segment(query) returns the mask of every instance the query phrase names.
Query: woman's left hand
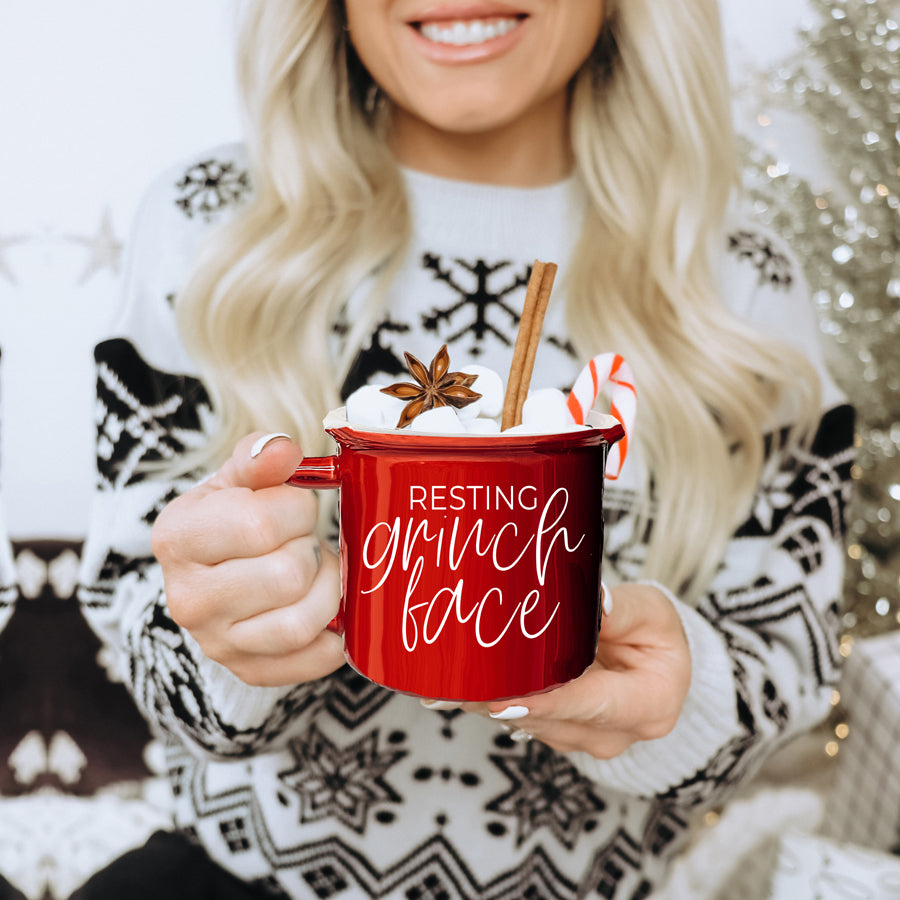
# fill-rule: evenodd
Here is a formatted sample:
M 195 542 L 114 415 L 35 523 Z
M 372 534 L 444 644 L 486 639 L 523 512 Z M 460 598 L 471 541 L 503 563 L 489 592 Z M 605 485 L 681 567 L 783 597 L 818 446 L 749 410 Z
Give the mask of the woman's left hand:
M 603 617 L 598 650 L 593 664 L 581 677 L 559 688 L 518 700 L 460 704 L 464 710 L 490 716 L 546 743 L 559 752 L 582 751 L 602 760 L 618 756 L 636 742 L 664 737 L 676 724 L 691 683 L 691 661 L 687 640 L 678 613 L 667 597 L 652 585 L 631 583 L 615 587 L 612 612 Z

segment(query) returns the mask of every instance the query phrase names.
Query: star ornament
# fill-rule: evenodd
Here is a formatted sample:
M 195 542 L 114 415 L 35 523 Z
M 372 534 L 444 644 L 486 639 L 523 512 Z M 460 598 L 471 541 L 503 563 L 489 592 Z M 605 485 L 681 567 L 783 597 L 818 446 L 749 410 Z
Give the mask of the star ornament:
M 381 389 L 382 393 L 407 402 L 395 427 L 403 428 L 410 424 L 418 415 L 430 409 L 447 406 L 460 409 L 480 399 L 481 395 L 470 388 L 478 376 L 462 372 L 449 372 L 449 357 L 447 346 L 443 345 L 431 362 L 428 368 L 408 351 L 404 353 L 408 370 L 416 383 L 400 383 Z

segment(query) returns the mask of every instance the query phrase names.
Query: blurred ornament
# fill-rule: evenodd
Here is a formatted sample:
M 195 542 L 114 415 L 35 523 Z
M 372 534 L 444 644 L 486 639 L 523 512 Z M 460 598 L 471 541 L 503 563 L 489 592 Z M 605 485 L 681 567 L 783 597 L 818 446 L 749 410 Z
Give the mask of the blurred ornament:
M 89 249 L 91 255 L 78 283 L 83 286 L 93 275 L 105 269 L 109 269 L 114 275 L 118 274 L 123 245 L 116 236 L 113 229 L 110 210 L 105 208 L 98 231 L 93 236 L 71 235 L 66 235 L 67 240 L 83 245 Z
M 833 184 L 818 190 L 797 174 L 787 160 L 775 158 L 771 142 L 765 149 L 744 142 L 744 185 L 760 218 L 788 239 L 802 261 L 819 316 L 831 372 L 857 409 L 858 459 L 854 467 L 855 495 L 849 511 L 848 564 L 844 621 L 848 633 L 864 636 L 896 628 L 900 622 L 900 275 L 900 26 L 888 0 L 809 0 L 816 22 L 801 33 L 802 52 L 776 69 L 765 85 L 765 100 L 771 107 L 800 113 L 814 125 L 832 172 Z M 766 127 L 772 118 L 761 108 L 756 121 Z

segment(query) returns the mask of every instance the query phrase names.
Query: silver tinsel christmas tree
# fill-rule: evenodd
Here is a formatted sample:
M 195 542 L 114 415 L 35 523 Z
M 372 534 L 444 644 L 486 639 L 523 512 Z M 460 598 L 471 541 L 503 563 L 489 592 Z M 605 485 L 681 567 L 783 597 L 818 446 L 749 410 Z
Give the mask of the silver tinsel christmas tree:
M 853 471 L 856 494 L 850 510 L 845 625 L 848 635 L 866 636 L 900 626 L 900 271 L 900 27 L 889 0 L 809 0 L 817 21 L 801 34 L 802 53 L 778 68 L 765 84 L 766 101 L 773 110 L 792 108 L 813 124 L 831 170 L 832 183 L 816 187 L 792 171 L 796 166 L 750 143 L 746 144 L 745 185 L 761 218 L 790 240 L 803 263 L 819 314 L 834 377 L 857 408 L 858 459 Z

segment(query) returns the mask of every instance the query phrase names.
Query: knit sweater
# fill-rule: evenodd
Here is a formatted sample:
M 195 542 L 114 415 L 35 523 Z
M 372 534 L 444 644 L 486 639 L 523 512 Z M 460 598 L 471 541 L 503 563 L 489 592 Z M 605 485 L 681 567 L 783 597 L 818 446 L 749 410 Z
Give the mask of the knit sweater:
M 123 310 L 109 339 L 97 346 L 98 489 L 83 561 L 81 603 L 89 623 L 117 657 L 121 674 L 150 723 L 167 743 L 177 826 L 196 837 L 218 863 L 244 879 L 290 898 L 634 898 L 646 896 L 664 877 L 667 862 L 683 842 L 692 810 L 719 802 L 773 750 L 825 716 L 839 668 L 837 645 L 844 517 L 852 450 L 853 414 L 825 373 L 808 296 L 795 262 L 774 237 L 751 225 L 737 224 L 722 236 L 721 291 L 730 308 L 760 329 L 801 348 L 819 369 L 825 389 L 821 425 L 810 449 L 790 450 L 781 427 L 766 436 L 766 460 L 751 513 L 730 539 L 717 574 L 696 609 L 671 597 L 681 617 L 692 655 L 692 681 L 675 730 L 603 762 L 581 753 L 559 754 L 541 742 L 515 743 L 497 723 L 458 711 L 435 711 L 368 681 L 348 666 L 316 682 L 281 688 L 250 687 L 208 658 L 168 614 L 161 572 L 150 550 L 150 529 L 161 508 L 191 483 L 150 476 L 139 465 L 195 447 L 214 418 L 208 395 L 177 335 L 171 300 L 183 282 L 197 241 L 242 202 L 251 189 L 243 149 L 229 145 L 162 177 L 147 193 L 129 247 Z M 447 342 L 454 367 L 476 362 L 507 372 L 530 264 L 536 258 L 557 261 L 563 273 L 579 229 L 583 204 L 576 179 L 530 190 L 456 183 L 406 170 L 414 236 L 370 341 L 349 373 L 343 394 L 366 382 L 390 383 L 401 373 L 404 349 L 427 361 Z M 633 526 L 642 461 L 630 455 L 620 478 L 606 487 L 604 573 L 612 582 L 638 578 L 646 549 Z M 546 320 L 532 384 L 564 387 L 580 369 L 566 330 L 563 291 L 557 288 Z M 366 300 L 365 287 L 347 301 L 348 321 Z

